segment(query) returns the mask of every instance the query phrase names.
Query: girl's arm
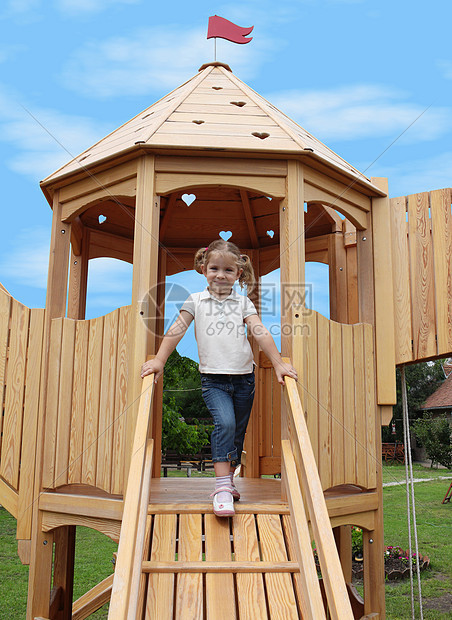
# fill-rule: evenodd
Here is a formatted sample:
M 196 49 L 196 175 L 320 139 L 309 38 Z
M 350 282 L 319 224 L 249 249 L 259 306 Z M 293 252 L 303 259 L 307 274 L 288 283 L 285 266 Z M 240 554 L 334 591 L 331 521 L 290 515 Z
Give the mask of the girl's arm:
M 141 370 L 141 377 L 154 373 L 156 374 L 154 380 L 156 384 L 162 374 L 166 361 L 186 332 L 194 317 L 187 311 L 181 309 L 179 316 L 166 333 L 159 348 L 158 352 L 155 358 L 144 363 Z
M 284 376 L 289 376 L 297 380 L 298 378 L 296 369 L 290 364 L 284 362 L 279 352 L 271 335 L 262 323 L 258 315 L 256 313 L 245 318 L 245 322 L 251 334 L 255 339 L 261 348 L 270 360 L 274 368 L 278 382 L 282 385 L 284 385 Z

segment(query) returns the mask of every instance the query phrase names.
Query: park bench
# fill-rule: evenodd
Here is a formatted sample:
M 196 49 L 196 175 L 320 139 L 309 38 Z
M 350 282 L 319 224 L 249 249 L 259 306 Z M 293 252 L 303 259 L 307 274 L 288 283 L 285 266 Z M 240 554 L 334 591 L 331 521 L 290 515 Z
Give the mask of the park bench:
M 397 442 L 393 443 L 382 443 L 382 457 L 384 461 L 389 462 L 387 461 L 404 463 L 405 458 L 404 447 L 403 443 Z

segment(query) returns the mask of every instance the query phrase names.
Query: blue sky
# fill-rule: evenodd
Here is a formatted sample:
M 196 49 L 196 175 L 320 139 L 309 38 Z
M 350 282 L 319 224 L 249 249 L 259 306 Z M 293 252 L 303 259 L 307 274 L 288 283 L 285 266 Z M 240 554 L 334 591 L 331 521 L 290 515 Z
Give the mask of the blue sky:
M 243 0 L 239 2 L 154 2 L 143 0 L 3 0 L 0 10 L 0 178 L 2 193 L 0 240 L 0 281 L 14 297 L 31 307 L 44 306 L 51 216 L 51 211 L 39 187 L 39 180 L 198 72 L 200 65 L 213 59 L 213 41 L 206 41 L 208 15 L 218 14 L 242 26 L 255 26 L 251 44 L 237 45 L 218 39 L 217 59 L 229 63 L 235 74 L 368 176 L 388 176 L 391 197 L 452 185 L 452 59 L 450 49 L 451 2 L 343 0 Z M 95 316 L 130 302 L 130 266 L 97 259 L 90 272 L 88 316 Z M 314 305 L 325 313 L 326 279 L 323 272 L 310 276 L 314 283 Z M 184 353 L 193 356 L 193 342 Z M 198 279 L 188 282 L 199 289 Z

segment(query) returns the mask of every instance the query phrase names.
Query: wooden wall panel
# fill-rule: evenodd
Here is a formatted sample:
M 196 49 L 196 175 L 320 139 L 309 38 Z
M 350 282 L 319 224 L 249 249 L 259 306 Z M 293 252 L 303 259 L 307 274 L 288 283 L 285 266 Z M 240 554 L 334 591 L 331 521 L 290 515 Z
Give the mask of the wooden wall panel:
M 3 420 L 3 412 L 6 376 L 6 372 L 8 351 L 9 329 L 10 322 L 11 302 L 12 298 L 7 293 L 0 289 L 0 415 L 0 457 L 1 455 Z
M 435 356 L 437 351 L 435 338 L 436 330 L 435 320 L 433 256 L 433 252 L 429 216 L 429 197 L 427 192 L 408 196 L 408 217 L 411 283 L 412 291 L 413 340 L 414 358 L 416 360 Z
M 356 483 L 361 486 L 367 487 L 367 454 L 366 450 L 367 436 L 366 420 L 365 397 L 364 366 L 364 341 L 363 324 L 353 326 L 354 367 L 355 408 L 355 451 L 356 473 Z
M 89 327 L 89 321 L 76 321 L 76 327 L 74 353 L 73 381 L 77 388 L 72 394 L 72 401 L 69 452 L 68 477 L 68 483 L 80 483 L 82 478 L 81 474 L 82 470 L 83 439 L 85 408 L 85 400 Z
M 438 354 L 449 354 L 452 350 L 452 224 L 451 201 L 451 189 L 431 191 L 430 200 L 434 263 L 435 285 L 435 296 Z
M 18 490 L 21 440 L 22 436 L 23 411 L 25 379 L 26 355 L 28 338 L 29 318 L 29 309 L 13 299 L 11 315 L 11 326 L 9 346 L 9 357 L 6 375 L 5 409 L 3 423 L 2 456 L 0 471 L 2 478 L 10 484 L 14 489 Z
M 344 420 L 343 397 L 343 387 L 342 376 L 343 372 L 342 361 L 342 333 L 341 324 L 336 322 L 330 321 L 330 348 L 331 370 L 331 425 L 332 447 L 331 461 L 332 465 L 332 478 L 331 482 L 332 486 L 343 483 L 345 473 L 344 466 L 344 440 L 343 432 Z
M 344 450 L 344 480 L 356 480 L 355 442 L 355 393 L 353 381 L 354 381 L 354 359 L 353 336 L 353 326 L 349 325 L 342 325 L 342 370 L 343 392 L 344 422 L 343 434 Z
M 58 405 L 60 378 L 63 319 L 57 318 L 52 320 L 50 326 L 49 358 L 49 365 L 45 409 L 45 423 L 44 444 L 43 465 L 42 484 L 43 488 L 53 488 L 55 477 L 55 457 L 58 413 Z
M 100 396 L 98 429 L 96 486 L 109 492 L 111 485 L 111 477 L 113 442 L 114 405 L 116 386 L 116 368 L 119 309 L 104 317 L 104 325 L 101 370 L 101 385 Z
M 331 434 L 331 385 L 332 381 L 331 370 L 330 345 L 329 321 L 319 313 L 317 318 L 318 330 L 317 336 L 318 354 L 317 376 L 318 390 L 318 459 L 317 463 L 322 483 L 327 488 L 332 486 L 331 463 L 332 447 L 331 443 L 332 439 Z
M 83 437 L 82 474 L 82 482 L 91 485 L 95 485 L 96 479 L 97 455 L 98 426 L 102 351 L 103 329 L 104 316 L 90 320 L 88 351 L 85 404 L 84 432 Z
M 59 388 L 58 407 L 56 448 L 55 471 L 55 478 L 54 485 L 59 486 L 67 484 L 70 442 L 70 432 L 71 408 L 73 389 L 75 331 L 76 324 L 75 321 L 70 319 L 64 319 L 63 326 L 61 357 L 60 386 Z
M 413 360 L 412 340 L 411 298 L 410 281 L 410 261 L 409 254 L 406 197 L 390 199 L 391 233 L 393 268 L 394 304 L 395 308 L 394 317 L 394 322 L 396 357 L 396 364 Z

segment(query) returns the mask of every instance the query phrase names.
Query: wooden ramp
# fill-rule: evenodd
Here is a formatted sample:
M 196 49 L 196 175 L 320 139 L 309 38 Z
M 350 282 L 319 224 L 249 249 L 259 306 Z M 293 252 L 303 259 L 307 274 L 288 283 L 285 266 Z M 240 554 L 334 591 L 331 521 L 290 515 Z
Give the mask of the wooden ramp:
M 176 479 L 167 481 L 155 480 L 151 486 L 151 495 L 156 503 L 150 504 L 147 520 L 137 618 L 182 619 L 265 619 L 269 618 L 296 619 L 301 617 L 297 576 L 299 569 L 294 554 L 288 506 L 279 502 L 280 482 L 275 480 L 240 480 L 239 485 L 243 494 L 243 500 L 237 504 L 237 512 L 233 518 L 219 518 L 214 515 L 208 497 L 213 485 L 213 479 L 184 481 Z M 258 503 L 251 501 L 265 488 L 266 502 Z M 159 503 L 165 498 L 168 503 Z

